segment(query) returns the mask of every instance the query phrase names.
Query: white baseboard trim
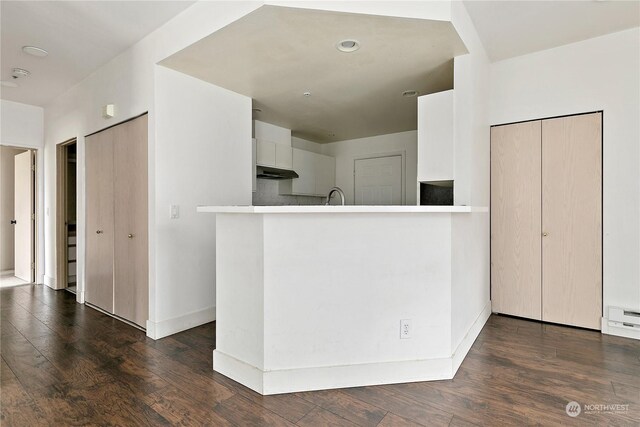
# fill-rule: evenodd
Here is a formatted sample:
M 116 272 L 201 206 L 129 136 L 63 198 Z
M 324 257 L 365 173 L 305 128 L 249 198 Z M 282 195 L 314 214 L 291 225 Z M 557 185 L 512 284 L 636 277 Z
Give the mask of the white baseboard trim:
M 55 278 L 46 275 L 43 276 L 44 280 L 45 281 L 43 281 L 45 285 L 55 290 L 56 288 Z
M 198 326 L 207 323 L 214 321 L 216 317 L 215 306 L 213 306 L 177 317 L 157 322 L 154 322 L 147 320 L 146 325 L 147 336 L 155 340 Z
M 606 318 L 604 316 L 601 320 L 601 332 L 605 334 L 628 338 L 640 340 L 640 329 L 628 326 L 626 326 L 621 323 L 610 321 Z
M 226 376 L 263 395 L 263 381 L 264 371 L 244 362 L 241 361 L 218 350 L 213 350 L 213 370 Z
M 449 379 L 453 378 L 452 373 L 451 358 L 375 363 L 340 366 L 318 367 L 265 371 L 241 361 L 218 350 L 213 350 L 214 370 L 242 384 L 263 395 L 269 395 L 296 392 L 364 386 L 437 380 Z
M 454 377 L 467 354 L 489 318 L 492 310 L 491 302 L 489 300 L 469 330 L 452 355 L 453 371 Z
M 264 370 L 240 360 L 217 349 L 213 351 L 213 369 L 263 395 L 364 386 L 438 380 L 452 379 L 491 314 L 491 303 L 489 300 L 451 357 L 444 358 L 373 363 L 351 365 L 273 370 Z

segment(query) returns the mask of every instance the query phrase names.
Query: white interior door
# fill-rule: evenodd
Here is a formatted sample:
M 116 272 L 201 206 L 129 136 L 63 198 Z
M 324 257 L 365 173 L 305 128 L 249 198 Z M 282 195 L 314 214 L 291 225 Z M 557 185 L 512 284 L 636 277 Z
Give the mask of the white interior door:
M 365 159 L 360 159 L 355 161 L 355 205 L 402 205 L 402 156 L 398 155 L 393 156 Z
M 14 207 L 15 233 L 14 248 L 15 246 L 15 276 L 21 279 L 29 282 L 33 282 L 33 270 L 32 265 L 33 261 L 33 222 L 32 218 L 33 208 L 33 185 L 32 154 L 30 150 L 15 156 L 15 180 Z

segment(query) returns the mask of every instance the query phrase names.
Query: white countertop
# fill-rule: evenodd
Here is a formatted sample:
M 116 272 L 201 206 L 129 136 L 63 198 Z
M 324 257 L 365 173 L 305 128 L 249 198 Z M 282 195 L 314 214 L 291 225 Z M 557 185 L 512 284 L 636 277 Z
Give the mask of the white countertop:
M 350 205 L 344 206 L 332 205 L 328 206 L 322 205 L 310 205 L 306 206 L 290 205 L 283 206 L 197 206 L 197 212 L 204 213 L 240 213 L 245 214 L 249 213 L 256 214 L 279 213 L 457 213 L 488 212 L 488 208 L 484 207 L 458 206 L 358 206 Z

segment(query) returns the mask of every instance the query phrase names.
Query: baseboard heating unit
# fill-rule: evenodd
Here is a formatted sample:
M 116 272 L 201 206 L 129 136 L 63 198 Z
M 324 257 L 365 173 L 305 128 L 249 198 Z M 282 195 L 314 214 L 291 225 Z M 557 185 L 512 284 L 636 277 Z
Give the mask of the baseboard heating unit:
M 640 330 L 640 311 L 626 310 L 622 308 L 618 307 L 609 307 L 609 313 L 608 320 L 609 326 L 632 328 Z

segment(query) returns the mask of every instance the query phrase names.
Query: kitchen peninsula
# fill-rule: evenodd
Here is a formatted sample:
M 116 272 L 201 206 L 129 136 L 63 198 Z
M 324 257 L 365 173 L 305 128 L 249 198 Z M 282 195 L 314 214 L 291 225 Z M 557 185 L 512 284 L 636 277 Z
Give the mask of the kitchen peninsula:
M 473 254 L 489 252 L 485 249 L 488 218 L 487 209 L 462 206 L 200 206 L 198 212 L 216 214 L 216 348 L 213 354 L 213 369 L 264 395 L 299 391 L 452 378 L 490 314 L 488 287 L 488 260 Z

